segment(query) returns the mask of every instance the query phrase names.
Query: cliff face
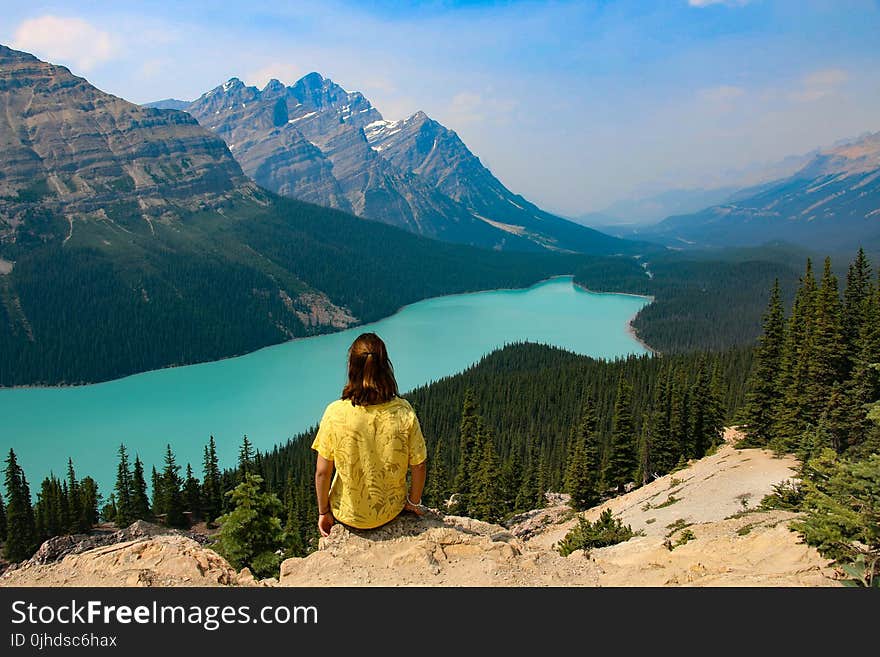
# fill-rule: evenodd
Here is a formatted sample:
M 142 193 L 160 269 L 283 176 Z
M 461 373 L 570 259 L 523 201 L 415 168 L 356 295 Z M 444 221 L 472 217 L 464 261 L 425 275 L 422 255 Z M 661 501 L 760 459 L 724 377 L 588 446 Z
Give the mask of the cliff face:
M 329 537 L 320 541 L 319 550 L 304 558 L 287 559 L 281 566 L 280 580 L 264 580 L 261 585 L 310 586 L 835 586 L 835 573 L 813 548 L 803 545 L 787 524 L 797 515 L 786 511 L 756 511 L 757 502 L 778 482 L 792 476 L 795 463 L 761 450 L 738 450 L 729 444 L 713 455 L 584 513 L 592 521 L 606 507 L 641 535 L 613 546 L 561 557 L 554 547 L 577 522 L 562 496 L 551 496 L 549 507 L 521 515 L 508 528 L 467 518 L 430 513 L 421 518 L 406 513 L 377 531 L 355 531 L 335 525 Z M 69 585 L 185 585 L 191 583 L 237 585 L 256 584 L 248 572 L 237 573 L 210 551 L 185 538 L 160 536 L 91 550 L 49 565 L 30 564 L 0 576 L 0 586 Z
M 250 192 L 252 187 L 222 140 L 201 128 L 189 114 L 139 107 L 99 90 L 64 67 L 43 62 L 30 55 L 0 45 L 0 237 L 0 241 L 13 241 L 22 230 L 43 241 L 68 237 L 74 229 L 73 222 L 86 216 L 112 222 L 116 213 L 139 212 L 147 228 L 152 221 L 172 218 L 179 211 L 214 206 L 233 195 Z M 44 220 L 47 212 L 62 215 L 68 220 L 67 231 Z

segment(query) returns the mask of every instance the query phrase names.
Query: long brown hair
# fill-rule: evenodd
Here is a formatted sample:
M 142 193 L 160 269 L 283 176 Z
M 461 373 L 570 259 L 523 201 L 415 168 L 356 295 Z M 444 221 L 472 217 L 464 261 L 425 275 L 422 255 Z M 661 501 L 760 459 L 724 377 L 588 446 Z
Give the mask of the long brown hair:
M 352 404 L 362 406 L 384 403 L 398 396 L 398 388 L 392 364 L 389 358 L 385 344 L 375 333 L 364 333 L 357 337 L 348 351 L 348 382 L 343 390 L 341 399 L 350 399 Z

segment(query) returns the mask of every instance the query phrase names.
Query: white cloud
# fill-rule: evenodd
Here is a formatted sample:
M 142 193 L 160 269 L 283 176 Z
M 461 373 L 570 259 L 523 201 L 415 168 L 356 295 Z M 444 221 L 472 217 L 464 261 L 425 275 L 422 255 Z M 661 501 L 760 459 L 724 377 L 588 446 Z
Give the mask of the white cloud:
M 14 48 L 30 52 L 48 61 L 70 64 L 83 71 L 89 71 L 98 65 L 113 59 L 119 51 L 118 45 L 111 35 L 97 28 L 88 22 L 78 18 L 46 15 L 41 17 L 26 20 L 19 25 L 15 32 L 12 44 Z
M 749 3 L 752 0 L 687 0 L 690 7 L 702 8 L 714 5 L 739 6 L 743 6 Z
M 848 72 L 838 68 L 829 68 L 814 71 L 804 76 L 799 85 L 788 97 L 796 102 L 812 102 L 834 94 L 849 78 Z

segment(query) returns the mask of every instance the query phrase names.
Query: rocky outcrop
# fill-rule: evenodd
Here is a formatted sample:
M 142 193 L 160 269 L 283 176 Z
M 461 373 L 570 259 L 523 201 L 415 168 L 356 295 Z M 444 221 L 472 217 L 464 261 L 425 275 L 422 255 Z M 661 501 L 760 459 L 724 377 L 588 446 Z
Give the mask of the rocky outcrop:
M 171 533 L 155 526 L 143 524 L 106 536 L 111 542 L 82 551 L 77 550 L 87 543 L 82 539 L 69 542 L 58 540 L 47 541 L 32 559 L 6 571 L 0 578 L 0 586 L 82 586 L 86 587 L 141 586 L 255 586 L 260 584 L 247 569 L 237 572 L 226 560 L 191 537 L 179 532 Z
M 335 525 L 330 537 L 321 541 L 318 552 L 301 559 L 289 559 L 282 564 L 280 585 L 301 586 L 320 585 L 558 586 L 835 586 L 836 573 L 814 549 L 805 545 L 787 526 L 796 514 L 782 511 L 758 511 L 757 504 L 773 485 L 793 475 L 795 462 L 762 450 L 739 450 L 727 443 L 717 453 L 582 514 L 593 521 L 606 507 L 638 533 L 632 540 L 613 546 L 561 557 L 554 547 L 578 522 L 561 495 L 548 499 L 548 506 L 513 518 L 507 528 L 458 517 L 433 515 L 420 519 L 406 514 L 376 532 L 356 532 Z
M 113 532 L 96 532 L 89 534 L 79 534 L 56 536 L 49 539 L 42 544 L 31 558 L 19 567 L 44 565 L 56 562 L 71 554 L 79 554 L 100 547 L 131 541 L 150 538 L 161 535 L 173 535 L 187 537 L 201 544 L 206 542 L 206 537 L 202 534 L 166 528 L 139 519 L 126 528 Z
M 252 194 L 254 190 L 222 140 L 205 130 L 187 113 L 140 107 L 99 90 L 64 67 L 44 62 L 26 53 L 0 46 L 0 191 L 0 241 L 14 241 L 23 233 L 36 240 L 67 240 L 74 233 L 74 221 L 88 219 L 118 223 L 128 230 L 137 216 L 142 230 L 152 229 L 151 222 L 167 220 L 184 212 L 217 205 L 234 196 Z M 69 224 L 47 222 L 46 213 L 63 216 Z
M 774 484 L 792 476 L 794 462 L 761 450 L 739 450 L 729 443 L 711 456 L 582 514 L 593 520 L 606 508 L 637 532 L 634 539 L 612 546 L 562 557 L 554 547 L 578 522 L 561 495 L 548 499 L 548 507 L 515 517 L 508 527 L 432 512 L 420 517 L 405 513 L 381 528 L 369 531 L 352 530 L 338 524 L 308 557 L 287 559 L 282 563 L 279 580 L 256 581 L 246 569 L 238 573 L 216 554 L 183 535 L 147 536 L 63 556 L 60 561 L 41 563 L 57 556 L 57 548 L 44 546 L 46 554 L 0 576 L 0 586 L 210 585 L 369 586 L 835 586 L 837 574 L 814 549 L 806 545 L 787 527 L 796 514 L 786 511 L 760 511 L 756 505 Z

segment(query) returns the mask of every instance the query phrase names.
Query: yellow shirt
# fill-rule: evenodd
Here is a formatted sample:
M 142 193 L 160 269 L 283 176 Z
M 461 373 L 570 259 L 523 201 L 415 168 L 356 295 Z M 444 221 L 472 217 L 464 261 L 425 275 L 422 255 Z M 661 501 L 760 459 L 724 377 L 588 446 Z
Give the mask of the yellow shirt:
M 407 492 L 406 478 L 409 465 L 418 465 L 427 459 L 425 442 L 417 417 L 409 402 L 399 397 L 381 404 L 366 406 L 353 406 L 350 400 L 337 400 L 327 406 L 312 446 L 323 458 L 334 462 L 336 472 L 330 490 L 330 506 L 335 518 L 344 524 L 363 529 L 373 528 L 388 522 L 401 512 L 405 503 Z

